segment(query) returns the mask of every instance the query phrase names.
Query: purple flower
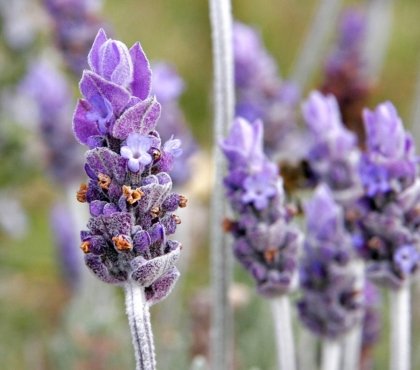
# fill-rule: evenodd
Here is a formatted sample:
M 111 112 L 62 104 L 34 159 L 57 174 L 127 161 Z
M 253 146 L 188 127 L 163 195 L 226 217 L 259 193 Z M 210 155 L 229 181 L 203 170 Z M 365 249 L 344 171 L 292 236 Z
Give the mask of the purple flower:
M 69 216 L 70 212 L 66 207 L 61 204 L 56 204 L 51 212 L 51 225 L 57 249 L 58 261 L 60 266 L 60 270 L 67 284 L 74 289 L 76 288 L 80 278 L 80 269 L 82 265 L 82 261 L 78 255 L 77 245 L 78 243 L 75 232 L 74 224 L 73 220 Z
M 114 40 L 108 38 L 104 30 L 100 29 L 96 37 L 88 56 L 89 67 L 94 72 L 105 79 L 119 86 L 130 89 L 133 95 L 143 100 L 148 97 L 150 91 L 151 77 L 150 66 L 139 43 L 134 44 L 130 50 L 122 42 Z
M 80 89 L 85 99 L 81 99 L 77 105 L 73 119 L 73 126 L 76 137 L 81 143 L 93 147 L 102 145 L 104 137 L 108 134 L 120 140 L 125 140 L 131 133 L 136 132 L 146 134 L 155 128 L 157 120 L 160 115 L 160 105 L 154 97 L 149 97 L 151 80 L 151 73 L 149 63 L 139 43 L 135 44 L 129 51 L 127 47 L 121 43 L 107 38 L 105 33 L 101 28 L 97 35 L 89 55 L 89 61 L 92 71 L 84 71 L 80 85 Z
M 79 75 L 87 65 L 86 58 L 97 31 L 101 26 L 101 21 L 98 17 L 98 1 L 95 7 L 92 0 L 44 0 L 45 6 L 53 21 L 54 29 L 54 34 L 58 48 L 60 49 L 64 56 L 64 60 L 75 75 Z
M 45 144 L 47 152 L 48 164 L 48 168 L 55 181 L 65 184 L 78 178 L 82 167 L 82 155 L 67 123 L 71 110 L 71 90 L 61 72 L 52 64 L 44 60 L 37 60 L 31 65 L 27 74 L 21 82 L 19 86 L 19 92 L 24 96 L 31 98 L 35 103 L 38 112 L 37 117 L 32 117 L 38 122 L 40 135 Z
M 101 29 L 88 56 L 92 71 L 85 71 L 79 86 L 85 98 L 79 101 L 74 117 L 74 132 L 79 141 L 91 147 L 86 156 L 85 171 L 89 178 L 88 183 L 82 185 L 77 194 L 78 201 L 89 203 L 90 218 L 87 229 L 81 232 L 82 248 L 86 264 L 101 281 L 113 284 L 123 284 L 129 279 L 144 287 L 146 298 L 151 305 L 158 302 L 169 294 L 179 275 L 175 265 L 181 249 L 180 242 L 168 239 L 175 231 L 181 219 L 173 213 L 180 207 L 186 207 L 186 198 L 172 192 L 172 178 L 166 171 L 170 171 L 173 159 L 182 153 L 180 139 L 171 139 L 163 145 L 159 133 L 155 130 L 161 107 L 154 97 L 149 97 L 150 79 L 149 63 L 138 43 L 129 50 L 121 42 L 108 39 Z
M 145 166 L 151 163 L 152 159 L 151 155 L 147 152 L 151 149 L 152 142 L 151 138 L 138 134 L 134 133 L 129 135 L 127 139 L 126 146 L 122 146 L 120 153 L 122 157 L 128 159 L 128 168 L 133 172 L 138 172 L 144 169 Z
M 346 129 L 341 120 L 340 114 L 336 100 L 333 95 L 323 95 L 315 90 L 302 105 L 302 112 L 309 131 L 309 142 L 307 156 L 311 171 L 313 173 L 315 182 L 325 182 L 334 192 L 336 197 L 348 199 L 356 199 L 360 194 L 360 183 L 358 170 L 360 155 L 355 135 Z
M 389 192 L 398 192 L 410 186 L 414 181 L 418 173 L 417 166 L 418 160 L 415 154 L 415 149 L 412 137 L 405 131 L 401 120 L 394 106 L 389 102 L 378 105 L 375 111 L 370 111 L 366 108 L 363 113 L 367 138 L 366 144 L 367 150 L 363 158 L 361 165 L 361 176 L 368 195 L 374 197 L 375 195 L 385 194 Z
M 255 175 L 247 177 L 244 183 L 244 193 L 242 197 L 242 201 L 247 204 L 252 203 L 257 210 L 262 210 L 268 206 L 269 200 L 272 197 L 276 194 L 275 184 L 272 183 L 271 175 L 263 172 Z
M 296 120 L 295 113 L 297 104 L 299 100 L 299 92 L 296 86 L 289 82 L 282 82 L 274 59 L 266 50 L 260 36 L 256 30 L 242 23 L 236 22 L 233 29 L 233 41 L 235 72 L 235 81 L 237 100 L 235 111 L 236 116 L 242 117 L 251 122 L 260 119 L 264 122 L 265 128 L 264 143 L 265 149 L 271 155 L 277 154 L 280 150 L 282 154 L 290 156 L 287 150 L 289 135 L 296 133 Z
M 239 261 L 256 280 L 258 292 L 264 296 L 271 297 L 287 293 L 293 289 L 296 276 L 297 256 L 301 238 L 300 233 L 291 223 L 291 215 L 284 205 L 284 192 L 281 180 L 278 175 L 277 167 L 264 156 L 262 145 L 262 122 L 258 121 L 252 124 L 242 119 L 236 119 L 233 123 L 229 135 L 220 145 L 228 162 L 228 173 L 225 179 L 226 196 L 235 214 L 235 220 L 229 221 L 227 228 L 232 234 L 235 240 L 234 245 L 234 252 Z
M 305 326 L 317 335 L 329 338 L 339 338 L 357 324 L 363 317 L 362 300 L 356 282 L 356 276 L 351 262 L 355 256 L 352 245 L 352 239 L 343 226 L 344 222 L 342 211 L 334 201 L 332 193 L 326 186 L 318 186 L 313 199 L 305 206 L 305 213 L 307 217 L 307 235 L 305 243 L 305 253 L 302 260 L 300 270 L 300 284 L 302 288 L 302 296 L 298 303 L 299 316 Z
M 256 121 L 252 124 L 241 118 L 237 118 L 232 125 L 232 128 L 227 138 L 221 143 L 221 147 L 231 166 L 243 166 L 249 164 L 251 167 L 260 168 L 264 159 L 263 147 L 262 149 L 263 130 L 262 121 Z
M 178 99 L 183 92 L 185 87 L 184 81 L 182 79 L 177 73 L 174 67 L 169 64 L 162 62 L 154 63 L 152 67 L 153 72 L 152 89 L 153 92 L 157 97 L 162 105 L 167 102 L 172 102 Z

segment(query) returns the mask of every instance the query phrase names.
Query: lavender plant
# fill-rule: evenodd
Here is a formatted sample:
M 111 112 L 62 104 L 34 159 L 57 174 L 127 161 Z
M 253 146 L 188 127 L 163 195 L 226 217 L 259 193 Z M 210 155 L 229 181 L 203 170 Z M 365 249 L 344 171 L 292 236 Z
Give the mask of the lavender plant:
M 220 144 L 228 163 L 228 173 L 224 181 L 226 196 L 235 214 L 235 220 L 225 222 L 225 227 L 234 237 L 233 249 L 235 256 L 256 281 L 257 290 L 262 296 L 272 299 L 279 345 L 281 369 L 294 369 L 295 365 L 292 330 L 290 320 L 289 303 L 286 296 L 296 285 L 297 255 L 301 238 L 300 231 L 292 224 L 293 212 L 285 206 L 285 198 L 281 180 L 278 174 L 277 166 L 266 158 L 263 151 L 263 129 L 261 120 L 251 123 L 239 117 L 234 122 L 227 138 Z
M 298 303 L 299 316 L 304 325 L 316 335 L 324 339 L 323 364 L 323 369 L 338 369 L 340 365 L 339 340 L 355 326 L 360 322 L 363 316 L 363 301 L 359 289 L 358 278 L 354 272 L 353 265 L 355 254 L 352 243 L 352 238 L 345 228 L 342 208 L 334 201 L 332 192 L 327 186 L 321 185 L 316 189 L 313 199 L 306 204 L 305 211 L 307 223 L 307 232 L 305 244 L 305 253 L 301 262 L 300 271 L 300 283 L 302 290 L 302 296 Z
M 365 128 L 367 136 L 366 151 L 363 156 L 360 169 L 361 177 L 365 192 L 360 202 L 360 208 L 359 237 L 356 245 L 359 251 L 368 263 L 367 272 L 372 279 L 393 289 L 400 289 L 407 285 L 417 271 L 420 263 L 419 244 L 419 218 L 420 184 L 418 168 L 418 160 L 413 139 L 404 129 L 401 119 L 392 103 L 388 102 L 379 105 L 374 111 L 364 110 L 364 116 Z
M 98 16 L 98 6 L 102 0 L 43 0 L 45 6 L 53 21 L 57 46 L 61 50 L 64 55 L 64 59 L 70 69 L 78 77 L 87 66 L 86 59 L 90 47 L 94 39 L 98 29 L 103 23 Z
M 364 47 L 367 37 L 367 17 L 361 9 L 349 8 L 342 14 L 338 36 L 335 47 L 326 62 L 325 69 L 325 78 L 322 84 L 321 91 L 325 94 L 333 94 L 336 98 L 343 119 L 343 123 L 351 130 L 357 134 L 360 145 L 364 142 L 364 132 L 361 112 L 372 90 L 372 77 L 366 75 L 368 61 L 364 52 Z
M 29 66 L 28 72 L 19 85 L 19 93 L 32 99 L 35 104 L 37 117 L 34 118 L 38 121 L 40 136 L 45 144 L 47 163 L 47 168 L 52 178 L 61 185 L 66 186 L 76 180 L 81 178 L 80 173 L 82 166 L 82 157 L 78 146 L 74 139 L 71 129 L 66 123 L 71 112 L 71 90 L 64 76 L 52 62 L 45 59 L 39 58 Z
M 77 195 L 79 201 L 88 203 L 91 216 L 87 230 L 81 232 L 82 246 L 87 267 L 103 282 L 124 286 L 126 297 L 126 305 L 136 357 L 136 369 L 156 369 L 155 356 L 149 314 L 149 306 L 160 301 L 169 294 L 179 275 L 175 265 L 181 249 L 180 243 L 167 238 L 174 232 L 181 219 L 173 213 L 178 207 L 186 207 L 186 197 L 171 192 L 172 180 L 166 171 L 170 171 L 175 158 L 181 154 L 180 140 L 171 139 L 162 144 L 159 133 L 155 129 L 161 108 L 154 96 L 150 96 L 151 72 L 149 63 L 139 43 L 134 44 L 130 50 L 120 41 L 109 39 L 101 28 L 88 55 L 89 70 L 85 70 L 79 86 L 84 98 L 79 100 L 74 114 L 73 125 L 76 138 L 90 148 L 86 155 L 85 169 L 90 181 L 81 186 Z
M 275 61 L 265 48 L 259 34 L 253 28 L 241 23 L 237 22 L 234 25 L 233 43 L 235 68 L 235 82 L 237 97 L 235 114 L 252 122 L 257 119 L 261 119 L 264 123 L 264 146 L 267 153 L 272 156 L 286 155 L 290 146 L 290 140 L 296 132 L 296 107 L 300 97 L 299 90 L 293 83 L 281 80 Z
M 413 139 L 404 129 L 402 122 L 395 108 L 389 101 L 379 105 L 374 111 L 364 110 L 365 131 L 367 136 L 366 149 L 362 159 L 360 171 L 365 193 L 359 203 L 359 233 L 356 246 L 367 262 L 367 274 L 375 281 L 391 288 L 391 336 L 392 346 L 391 369 L 405 370 L 410 368 L 410 283 L 419 268 L 420 260 L 419 221 L 420 183 L 418 176 L 418 160 Z
M 355 135 L 345 128 L 342 122 L 337 102 L 333 95 L 323 95 L 316 91 L 311 93 L 308 99 L 303 103 L 302 108 L 303 116 L 307 125 L 309 142 L 307 146 L 307 153 L 306 157 L 309 164 L 311 176 L 310 180 L 314 183 L 325 183 L 333 191 L 335 199 L 340 199 L 342 203 L 354 202 L 361 194 L 361 187 L 358 170 L 360 158 L 360 152 L 357 146 L 357 139 Z

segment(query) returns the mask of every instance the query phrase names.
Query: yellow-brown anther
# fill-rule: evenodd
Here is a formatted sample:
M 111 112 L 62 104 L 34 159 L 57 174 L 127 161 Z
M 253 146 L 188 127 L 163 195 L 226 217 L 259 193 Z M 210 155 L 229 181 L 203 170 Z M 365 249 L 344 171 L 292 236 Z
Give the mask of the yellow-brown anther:
M 227 218 L 225 218 L 222 223 L 222 227 L 225 232 L 232 232 L 234 229 L 235 223 L 231 220 Z
M 185 196 L 181 195 L 179 196 L 179 200 L 178 204 L 180 208 L 185 208 L 187 206 L 188 200 Z
M 133 246 L 131 242 L 123 235 L 120 235 L 113 237 L 112 240 L 116 248 L 120 251 L 128 251 L 132 250 Z
M 176 224 L 181 224 L 181 219 L 176 215 L 172 215 L 172 217 L 174 220 Z
M 273 263 L 278 253 L 278 250 L 273 248 L 270 248 L 264 251 L 264 259 L 265 259 L 267 263 Z
M 152 155 L 153 160 L 156 161 L 160 159 L 161 158 L 161 154 L 160 150 L 156 149 L 154 149 Z
M 375 236 L 375 237 L 370 238 L 368 242 L 368 247 L 371 249 L 379 249 L 381 247 L 382 243 L 381 239 Z
M 90 242 L 86 241 L 85 241 L 80 245 L 80 249 L 86 254 L 90 252 Z
M 159 216 L 161 211 L 159 207 L 152 207 L 150 210 L 150 215 L 154 218 L 158 217 Z
M 76 194 L 76 198 L 79 202 L 84 203 L 87 201 L 86 198 L 88 187 L 88 185 L 84 183 L 83 182 L 80 186 L 80 187 Z
M 144 194 L 140 188 L 134 189 L 133 189 L 129 186 L 124 185 L 122 188 L 123 192 L 123 194 L 130 205 L 132 205 L 139 201 L 142 197 Z
M 111 183 L 111 178 L 107 175 L 100 173 L 98 175 L 98 183 L 101 188 L 105 190 L 108 190 Z

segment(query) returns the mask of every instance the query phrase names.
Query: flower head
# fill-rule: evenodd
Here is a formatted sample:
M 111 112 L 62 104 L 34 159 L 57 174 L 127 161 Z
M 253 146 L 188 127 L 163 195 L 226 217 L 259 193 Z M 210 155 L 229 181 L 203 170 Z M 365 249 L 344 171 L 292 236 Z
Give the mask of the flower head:
M 360 192 L 358 166 L 359 166 L 360 154 L 355 135 L 346 129 L 342 123 L 340 114 L 336 99 L 333 95 L 324 95 L 316 91 L 311 93 L 308 99 L 303 103 L 302 108 L 303 115 L 309 131 L 309 142 L 307 156 L 311 171 L 313 173 L 315 182 L 324 182 L 333 190 L 336 195 L 343 194 L 345 198 L 357 198 Z
M 418 174 L 417 165 L 418 161 L 415 153 L 415 149 L 413 139 L 404 129 L 401 119 L 392 103 L 388 102 L 378 105 L 374 112 L 366 109 L 363 113 L 367 138 L 366 144 L 367 148 L 361 164 L 361 176 L 368 195 L 372 197 L 389 193 L 390 192 L 399 192 L 404 189 L 413 184 L 415 179 Z
M 302 297 L 298 303 L 298 309 L 300 317 L 304 324 L 317 335 L 329 338 L 338 338 L 347 332 L 361 320 L 363 312 L 362 307 L 362 298 L 358 289 L 355 272 L 351 263 L 354 256 L 351 237 L 343 227 L 343 215 L 340 208 L 333 200 L 332 192 L 326 186 L 319 186 L 315 192 L 313 199 L 306 205 L 305 210 L 307 218 L 307 237 L 305 243 L 305 252 L 300 269 L 300 282 L 303 292 Z M 318 218 L 318 222 L 314 221 Z
M 108 39 L 104 31 L 100 30 L 89 54 L 89 61 L 92 71 L 85 71 L 79 86 L 84 97 L 79 101 L 74 117 L 74 129 L 76 137 L 91 148 L 87 151 L 85 169 L 90 181 L 81 187 L 77 196 L 80 201 L 88 203 L 91 216 L 86 230 L 81 232 L 81 248 L 85 256 L 86 265 L 102 281 L 113 284 L 124 284 L 128 279 L 143 287 L 147 301 L 151 304 L 158 302 L 169 294 L 179 275 L 175 265 L 181 249 L 180 243 L 168 238 L 175 232 L 180 220 L 174 213 L 178 207 L 186 207 L 186 198 L 172 191 L 172 178 L 166 171 L 170 171 L 175 157 L 179 156 L 182 152 L 180 139 L 172 139 L 163 144 L 156 126 L 160 113 L 160 105 L 154 97 L 148 97 L 150 85 L 150 73 L 149 64 L 139 45 L 135 44 L 130 50 L 121 42 Z
M 234 237 L 234 252 L 239 261 L 256 280 L 258 292 L 267 297 L 279 296 L 293 289 L 296 277 L 296 261 L 301 238 L 299 231 L 291 224 L 291 217 L 284 204 L 284 191 L 276 166 L 265 157 L 262 148 L 262 123 L 258 121 L 252 124 L 243 119 L 235 119 L 227 138 L 220 144 L 228 163 L 228 173 L 225 179 L 226 196 L 235 214 L 235 220 L 230 221 L 228 229 Z

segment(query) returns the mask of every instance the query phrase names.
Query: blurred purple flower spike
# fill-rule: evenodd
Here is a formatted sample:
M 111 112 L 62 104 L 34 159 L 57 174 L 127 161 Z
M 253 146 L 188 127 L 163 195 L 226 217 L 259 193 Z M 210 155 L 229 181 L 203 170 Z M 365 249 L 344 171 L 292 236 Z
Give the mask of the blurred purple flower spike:
M 256 280 L 258 292 L 265 297 L 277 297 L 286 293 L 293 289 L 296 276 L 297 256 L 301 235 L 291 222 L 291 215 L 284 205 L 284 191 L 275 164 L 270 162 L 264 155 L 262 146 L 263 128 L 261 121 L 250 123 L 239 117 L 234 122 L 226 139 L 220 144 L 228 163 L 228 173 L 225 179 L 225 185 L 227 198 L 235 214 L 235 220 L 227 222 L 226 229 L 231 232 L 234 238 L 234 252 L 237 258 Z
M 360 159 L 360 154 L 357 144 L 356 136 L 343 125 L 337 102 L 333 95 L 324 95 L 315 90 L 302 105 L 303 116 L 307 125 L 309 133 L 309 141 L 307 157 L 315 183 L 325 182 L 334 193 L 335 197 L 343 198 L 343 201 L 355 200 L 361 193 L 358 168 Z
M 419 206 L 420 202 L 420 181 L 418 177 L 418 162 L 412 137 L 405 131 L 401 120 L 395 108 L 391 103 L 387 102 L 379 105 L 375 111 L 364 110 L 364 116 L 367 138 L 366 149 L 360 165 L 360 172 L 365 194 L 359 203 L 359 209 L 360 219 L 358 223 L 359 241 L 357 246 L 361 255 L 367 260 L 367 272 L 369 277 L 394 289 L 402 289 L 419 270 L 420 262 Z
M 344 226 L 343 214 L 340 206 L 334 202 L 332 193 L 326 186 L 322 185 L 317 188 L 313 199 L 306 204 L 305 211 L 308 220 L 307 229 L 307 238 L 305 244 L 306 253 L 303 258 L 300 270 L 300 282 L 303 292 L 302 298 L 298 301 L 298 309 L 300 317 L 305 326 L 315 334 L 325 338 L 336 339 L 344 335 L 360 321 L 363 315 L 362 303 L 364 299 L 357 290 L 356 277 L 351 268 L 351 260 L 355 256 L 352 245 L 352 241 Z
M 400 117 L 391 102 L 387 102 L 379 105 L 374 111 L 365 109 L 363 114 L 367 139 L 367 151 L 363 158 L 361 169 L 362 180 L 368 195 L 373 197 L 378 194 L 385 194 L 390 191 L 399 192 L 412 185 L 418 175 L 418 159 L 415 153 L 414 141 L 410 134 L 405 131 Z

